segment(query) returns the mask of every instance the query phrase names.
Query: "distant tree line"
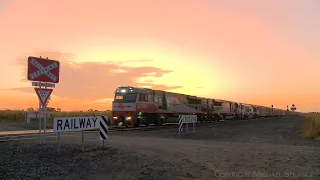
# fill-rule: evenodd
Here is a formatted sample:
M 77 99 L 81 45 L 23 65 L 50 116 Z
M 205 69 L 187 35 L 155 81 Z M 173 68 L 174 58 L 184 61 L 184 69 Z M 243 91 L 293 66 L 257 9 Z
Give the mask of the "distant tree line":
M 60 108 L 47 107 L 47 112 L 60 112 L 63 110 Z M 31 112 L 39 111 L 38 110 L 38 108 L 35 109 L 31 107 L 29 108 L 27 108 L 26 111 Z M 99 110 L 90 109 L 88 110 L 86 111 L 88 112 L 99 112 Z M 112 110 L 105 110 L 106 112 L 110 112 Z M 87 112 L 85 111 L 78 111 L 81 112 Z

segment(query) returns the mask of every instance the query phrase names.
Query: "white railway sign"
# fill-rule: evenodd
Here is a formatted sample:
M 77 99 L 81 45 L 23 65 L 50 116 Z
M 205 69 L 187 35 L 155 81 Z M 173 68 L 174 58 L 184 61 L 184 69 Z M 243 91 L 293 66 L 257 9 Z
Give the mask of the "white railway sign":
M 82 151 L 84 151 L 84 131 L 87 130 L 100 129 L 99 133 L 100 135 L 100 140 L 103 140 L 103 147 L 104 145 L 104 140 L 109 138 L 108 137 L 108 117 L 106 116 L 90 116 L 86 117 L 60 117 L 54 118 L 53 127 L 53 132 L 57 132 L 58 134 L 58 147 L 57 151 L 60 155 L 60 132 L 81 131 L 82 135 Z
M 66 117 L 54 118 L 54 121 L 53 132 L 61 132 L 80 131 L 85 130 L 96 129 L 100 127 L 99 124 L 100 120 L 99 116 L 90 116 L 88 117 Z

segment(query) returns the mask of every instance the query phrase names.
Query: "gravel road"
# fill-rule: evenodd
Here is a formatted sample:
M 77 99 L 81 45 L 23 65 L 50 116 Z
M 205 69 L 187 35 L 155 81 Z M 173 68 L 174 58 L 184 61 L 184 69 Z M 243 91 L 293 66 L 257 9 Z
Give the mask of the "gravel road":
M 196 127 L 196 133 L 183 134 L 180 138 L 176 129 L 167 129 L 152 131 L 136 132 L 110 132 L 109 139 L 105 144 L 105 148 L 101 147 L 98 134 L 85 134 L 85 152 L 81 152 L 81 136 L 61 136 L 61 154 L 56 154 L 56 138 L 48 139 L 47 145 L 39 145 L 38 139 L 29 141 L 0 143 L 0 179 L 7 179 L 167 179 L 271 179 L 275 178 L 280 179 L 320 179 L 320 142 L 300 137 L 299 130 L 304 118 L 298 117 L 285 117 L 287 118 L 270 119 L 235 122 L 230 124 L 212 125 L 205 127 Z

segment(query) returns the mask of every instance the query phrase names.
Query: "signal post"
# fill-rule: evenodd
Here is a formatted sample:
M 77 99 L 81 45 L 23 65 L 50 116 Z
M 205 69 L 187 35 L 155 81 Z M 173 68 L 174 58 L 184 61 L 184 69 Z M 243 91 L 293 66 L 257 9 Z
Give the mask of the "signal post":
M 59 83 L 60 63 L 59 61 L 54 60 L 50 60 L 47 58 L 45 59 L 40 56 L 40 59 L 39 57 L 35 57 L 29 56 L 28 59 L 28 67 L 27 78 L 29 81 L 33 81 L 32 84 L 35 88 L 34 88 L 39 100 L 39 110 L 38 110 L 40 115 L 39 118 L 39 127 L 40 145 L 42 142 L 42 137 L 41 133 L 42 129 L 42 117 L 44 120 L 43 126 L 44 130 L 44 142 L 46 141 L 46 137 L 47 115 L 47 103 L 53 90 L 48 88 L 55 88 L 55 84 L 53 83 Z

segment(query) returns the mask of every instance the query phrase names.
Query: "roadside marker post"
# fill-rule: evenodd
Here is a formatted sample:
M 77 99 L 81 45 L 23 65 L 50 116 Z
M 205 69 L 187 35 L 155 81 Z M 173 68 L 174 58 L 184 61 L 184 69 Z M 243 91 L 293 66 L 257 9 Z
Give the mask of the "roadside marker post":
M 103 142 L 103 147 L 104 149 L 104 140 L 107 139 L 108 139 L 108 117 L 106 117 L 102 116 L 102 119 L 100 121 L 100 140 L 102 140 Z
M 181 131 L 183 131 L 183 125 L 186 124 L 186 129 L 187 133 L 189 132 L 188 129 L 190 123 L 194 124 L 193 125 L 193 133 L 195 133 L 195 124 L 197 121 L 197 115 L 179 115 L 179 121 L 178 125 L 179 123 L 178 133 L 179 137 L 181 135 Z
M 54 118 L 53 125 L 53 132 L 57 132 L 57 151 L 60 155 L 60 132 L 72 132 L 81 131 L 82 140 L 82 152 L 84 152 L 84 131 L 89 130 L 101 129 L 100 130 L 100 139 L 102 138 L 103 140 L 108 139 L 108 126 L 106 122 L 108 121 L 108 117 L 106 116 L 86 116 L 84 117 L 58 117 Z
M 47 102 L 53 90 L 54 89 L 48 89 L 48 87 L 51 88 L 55 88 L 55 84 L 52 83 L 59 83 L 60 66 L 60 62 L 58 61 L 48 59 L 48 57 L 45 59 L 40 56 L 40 58 L 38 57 L 29 56 L 27 62 L 28 60 L 28 65 L 27 78 L 29 81 L 33 81 L 31 86 L 36 86 L 35 90 L 37 95 L 38 95 L 39 101 L 39 109 L 38 111 L 39 115 L 38 120 L 39 118 L 39 130 L 40 144 L 42 144 L 42 120 L 43 118 L 44 133 L 43 131 L 44 137 L 44 143 L 46 143 L 46 138 L 47 116 Z M 41 116 L 44 114 L 44 117 Z

